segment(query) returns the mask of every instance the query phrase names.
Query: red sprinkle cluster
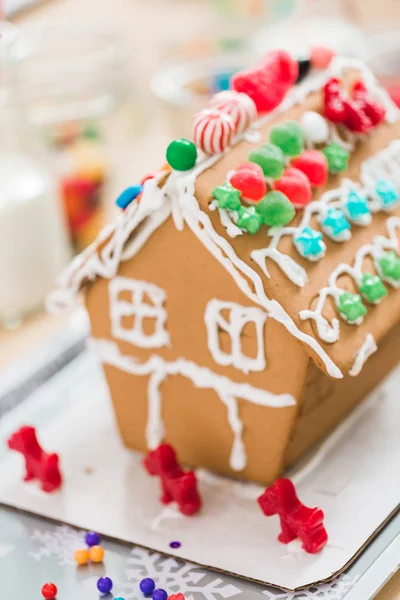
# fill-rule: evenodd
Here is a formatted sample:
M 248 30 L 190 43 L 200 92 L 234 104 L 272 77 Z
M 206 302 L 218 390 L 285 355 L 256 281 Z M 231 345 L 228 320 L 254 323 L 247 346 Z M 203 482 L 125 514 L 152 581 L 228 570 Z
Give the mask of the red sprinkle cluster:
M 323 89 L 324 99 L 324 114 L 326 118 L 332 122 L 342 124 L 354 133 L 368 133 L 384 120 L 386 112 L 384 107 L 379 103 L 372 99 L 363 81 L 359 80 L 355 82 L 349 96 L 343 89 L 340 80 L 336 78 L 332 78 L 328 80 Z

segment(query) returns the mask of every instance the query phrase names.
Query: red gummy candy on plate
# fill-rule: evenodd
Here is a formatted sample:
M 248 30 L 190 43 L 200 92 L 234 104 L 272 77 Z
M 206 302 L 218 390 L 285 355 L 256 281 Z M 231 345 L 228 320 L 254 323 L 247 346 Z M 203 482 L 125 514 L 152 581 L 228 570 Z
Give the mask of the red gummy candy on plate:
M 298 157 L 292 161 L 292 167 L 293 167 L 303 172 L 309 180 L 312 186 L 319 187 L 326 184 L 328 177 L 328 165 L 326 157 L 321 151 L 310 149 L 311 150 L 306 150 Z
M 285 50 L 278 50 L 269 52 L 260 65 L 254 68 L 234 74 L 231 79 L 231 88 L 239 92 L 245 93 L 252 98 L 255 103 L 259 113 L 270 112 L 279 105 L 288 91 L 296 81 L 298 74 L 298 63 Z
M 274 189 L 279 191 L 286 195 L 295 208 L 302 209 L 311 201 L 312 195 L 311 185 L 309 179 L 303 172 L 298 169 L 293 167 L 289 167 L 284 172 L 281 178 L 274 182 Z
M 244 198 L 253 202 L 257 202 L 266 195 L 267 191 L 264 175 L 262 169 L 258 164 L 252 163 L 244 163 L 238 167 L 230 179 L 230 183 L 234 188 L 239 190 Z

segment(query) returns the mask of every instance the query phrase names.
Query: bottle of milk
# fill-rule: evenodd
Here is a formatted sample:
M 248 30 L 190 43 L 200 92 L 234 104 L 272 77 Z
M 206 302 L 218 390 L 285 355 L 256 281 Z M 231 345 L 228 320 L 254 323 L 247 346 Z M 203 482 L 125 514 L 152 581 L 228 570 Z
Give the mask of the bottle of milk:
M 18 85 L 12 85 L 18 78 L 11 77 L 10 72 L 17 68 L 17 64 L 6 64 L 7 54 L 3 46 L 1 50 L 0 107 L 0 327 L 11 328 L 17 327 L 26 316 L 41 308 L 46 295 L 54 283 L 56 276 L 69 260 L 70 252 L 64 218 L 57 190 L 57 184 L 51 172 L 47 167 L 45 157 L 42 153 L 35 136 L 26 120 L 26 113 L 18 96 Z M 3 43 L 7 36 L 3 36 Z

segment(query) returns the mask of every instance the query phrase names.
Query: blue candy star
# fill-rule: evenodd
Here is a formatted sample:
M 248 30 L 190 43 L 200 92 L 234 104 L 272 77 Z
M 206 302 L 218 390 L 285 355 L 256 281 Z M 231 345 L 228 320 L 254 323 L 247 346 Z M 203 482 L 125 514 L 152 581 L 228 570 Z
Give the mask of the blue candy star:
M 399 201 L 399 194 L 397 190 L 395 185 L 390 181 L 384 180 L 378 180 L 376 184 L 375 191 L 378 196 L 383 208 L 391 210 Z
M 346 218 L 344 213 L 342 210 L 335 208 L 329 208 L 322 222 L 322 227 L 330 237 L 338 239 L 340 238 L 345 239 L 349 238 L 350 225 Z
M 296 247 L 301 255 L 310 259 L 311 260 L 315 260 L 323 256 L 326 248 L 324 243 L 322 240 L 322 234 L 316 231 L 309 227 L 305 227 L 294 239 Z
M 364 195 L 358 193 L 354 190 L 351 190 L 348 194 L 347 200 L 345 204 L 345 209 L 349 218 L 356 222 L 361 221 L 371 216 L 371 214 L 368 203 L 368 198 Z

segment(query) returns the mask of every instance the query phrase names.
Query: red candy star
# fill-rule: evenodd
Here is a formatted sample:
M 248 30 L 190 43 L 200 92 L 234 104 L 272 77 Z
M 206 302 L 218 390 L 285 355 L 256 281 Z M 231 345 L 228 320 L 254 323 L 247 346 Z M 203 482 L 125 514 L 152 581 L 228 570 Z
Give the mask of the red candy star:
M 254 163 L 244 163 L 238 167 L 230 179 L 230 182 L 233 187 L 239 190 L 244 198 L 253 202 L 257 202 L 266 195 L 267 189 L 263 172 L 261 167 Z
M 232 76 L 231 81 L 231 88 L 239 92 L 245 93 L 252 98 L 255 103 L 259 113 L 270 112 L 280 104 L 288 91 L 296 81 L 298 74 L 298 63 L 285 50 L 276 50 L 268 53 L 260 65 L 250 70 L 239 72 Z
M 311 185 L 315 187 L 319 187 L 326 184 L 328 176 L 328 165 L 327 160 L 324 154 L 318 150 L 306 150 L 298 157 L 292 161 L 292 166 L 305 174 L 309 180 Z
M 328 536 L 323 524 L 324 514 L 322 510 L 318 508 L 310 508 L 302 504 L 298 498 L 293 483 L 288 479 L 278 479 L 257 499 L 260 507 L 265 516 L 279 515 L 281 527 L 281 532 L 278 538 L 279 541 L 286 544 L 298 538 L 302 541 L 302 545 L 305 551 L 313 554 L 319 552 L 326 544 L 328 540 Z

